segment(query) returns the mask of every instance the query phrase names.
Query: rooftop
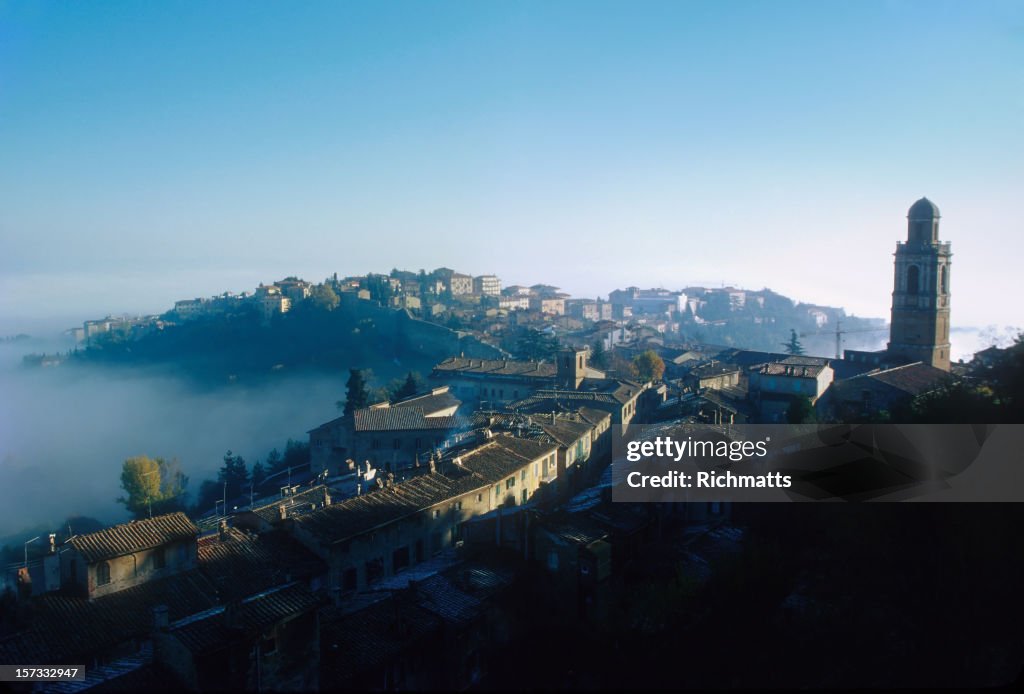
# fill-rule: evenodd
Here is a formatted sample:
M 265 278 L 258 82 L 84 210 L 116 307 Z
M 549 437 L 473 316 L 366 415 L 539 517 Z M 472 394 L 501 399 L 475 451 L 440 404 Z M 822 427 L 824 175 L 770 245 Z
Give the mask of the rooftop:
M 546 362 L 513 360 L 481 359 L 457 357 L 452 357 L 434 366 L 434 374 L 470 374 L 494 376 L 511 376 L 523 378 L 549 379 L 556 376 L 557 369 L 555 364 Z
M 92 563 L 148 549 L 176 541 L 187 540 L 198 536 L 199 529 L 182 511 L 148 519 L 138 520 L 118 525 L 90 534 L 74 536 L 67 541 L 80 552 L 88 563 Z

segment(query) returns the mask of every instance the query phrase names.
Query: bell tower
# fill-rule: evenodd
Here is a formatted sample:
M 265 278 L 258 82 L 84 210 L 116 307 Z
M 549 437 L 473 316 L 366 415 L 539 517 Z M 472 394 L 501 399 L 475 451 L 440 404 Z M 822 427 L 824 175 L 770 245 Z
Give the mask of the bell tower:
M 937 206 L 925 197 L 913 204 L 909 211 L 907 241 L 898 243 L 895 255 L 895 273 L 888 352 L 891 356 L 925 363 L 944 370 L 950 370 L 949 318 L 950 314 L 950 275 L 951 257 L 950 244 L 939 241 L 939 224 L 940 214 Z

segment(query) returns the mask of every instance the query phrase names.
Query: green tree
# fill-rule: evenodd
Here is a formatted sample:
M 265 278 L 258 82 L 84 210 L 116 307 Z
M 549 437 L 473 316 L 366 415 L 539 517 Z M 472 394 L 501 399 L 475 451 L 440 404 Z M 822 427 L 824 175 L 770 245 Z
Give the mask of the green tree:
M 391 400 L 398 400 L 416 395 L 420 390 L 422 379 L 418 378 L 418 374 L 410 371 L 405 380 L 393 393 Z
M 782 343 L 787 354 L 794 355 L 802 355 L 806 353 L 799 339 L 795 329 L 791 329 L 791 334 L 790 338 L 787 342 Z
M 228 501 L 241 495 L 243 491 L 247 493 L 250 479 L 245 460 L 242 456 L 233 454 L 229 449 L 223 459 L 224 463 L 218 473 L 218 482 L 222 485 L 226 485 L 224 495 Z
M 276 447 L 267 454 L 266 461 L 266 468 L 270 474 L 276 473 L 282 469 L 282 458 L 281 454 Z
M 369 395 L 364 377 L 363 370 L 359 369 L 350 369 L 350 376 L 346 384 L 346 399 L 344 405 L 344 415 L 349 416 L 356 410 L 367 406 Z
M 558 338 L 533 328 L 528 328 L 520 337 L 517 343 L 517 350 L 522 358 L 532 360 L 553 360 L 560 346 Z
M 251 483 L 254 489 L 258 490 L 261 485 L 267 476 L 266 470 L 264 466 L 261 462 L 257 461 L 253 464 L 251 471 Z
M 188 479 L 182 472 L 176 459 L 151 458 L 147 456 L 135 456 L 125 460 L 122 467 L 121 484 L 126 496 L 118 498 L 118 502 L 124 504 L 127 509 L 139 518 L 153 513 L 163 513 L 180 508 Z
M 792 399 L 786 413 L 787 422 L 791 424 L 802 424 L 815 422 L 816 419 L 814 407 L 809 398 L 805 396 L 800 396 Z
M 340 300 L 337 294 L 329 284 L 319 284 L 312 287 L 310 296 L 310 300 L 316 308 L 327 311 L 333 311 L 339 306 Z
M 665 370 L 665 364 L 661 357 L 652 349 L 648 349 L 635 357 L 633 363 L 638 377 L 645 381 L 657 381 L 661 379 Z
M 282 469 L 301 466 L 310 462 L 311 456 L 310 448 L 308 442 L 298 441 L 290 439 L 286 442 L 285 450 L 282 462 Z
M 894 413 L 899 421 L 933 424 L 954 423 L 991 423 L 1001 421 L 1005 415 L 994 400 L 992 392 L 987 388 L 975 386 L 962 380 L 949 379 L 936 389 L 918 396 L 911 401 L 908 414 L 905 410 L 901 409 Z

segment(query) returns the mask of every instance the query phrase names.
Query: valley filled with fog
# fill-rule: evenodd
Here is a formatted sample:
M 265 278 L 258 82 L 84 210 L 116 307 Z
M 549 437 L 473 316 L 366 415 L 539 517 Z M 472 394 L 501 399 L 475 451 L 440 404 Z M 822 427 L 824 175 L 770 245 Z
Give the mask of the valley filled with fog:
M 22 367 L 22 356 L 29 351 L 53 351 L 56 345 L 22 341 L 0 345 L 0 538 L 41 523 L 59 523 L 68 516 L 85 515 L 110 523 L 129 519 L 129 515 L 116 500 L 121 493 L 119 478 L 122 462 L 129 456 L 145 455 L 179 459 L 193 497 L 203 479 L 215 477 L 227 449 L 243 456 L 250 464 L 275 447 L 282 451 L 287 438 L 306 440 L 306 431 L 339 414 L 334 403 L 343 397 L 346 374 L 290 376 L 282 374 L 258 386 L 227 385 L 212 389 L 197 389 L 181 378 L 130 368 L 102 368 L 64 365 L 47 368 Z
M 21 359 L 27 352 L 64 352 L 72 345 L 65 341 L 24 340 L 0 344 L 0 538 L 32 526 L 60 523 L 63 518 L 82 515 L 110 523 L 125 520 L 130 516 L 116 500 L 120 495 L 119 476 L 123 460 L 136 454 L 178 459 L 190 480 L 188 489 L 193 499 L 203 479 L 215 477 L 227 449 L 243 456 L 250 464 L 273 448 L 283 449 L 287 438 L 306 440 L 306 431 L 338 415 L 335 402 L 343 397 L 346 373 L 289 375 L 281 372 L 258 383 L 199 388 L 179 376 L 132 367 L 99 367 L 65 364 L 53 367 L 24 367 Z M 969 360 L 973 352 L 995 343 L 1008 344 L 1015 332 L 1007 328 L 953 329 L 953 358 Z M 814 336 L 819 339 L 807 345 L 809 353 L 830 356 L 834 343 L 826 336 Z M 884 348 L 884 337 L 875 344 L 857 344 L 858 348 Z

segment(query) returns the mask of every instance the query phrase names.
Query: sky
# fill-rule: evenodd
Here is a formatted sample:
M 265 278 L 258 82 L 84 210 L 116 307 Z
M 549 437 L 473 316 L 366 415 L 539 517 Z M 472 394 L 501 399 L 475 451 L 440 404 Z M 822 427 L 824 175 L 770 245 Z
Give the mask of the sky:
M 925 194 L 942 209 L 941 237 L 952 244 L 952 325 L 1024 325 L 1024 312 L 1010 287 L 1024 251 L 1024 4 L 1017 2 L 726 2 L 118 2 L 0 2 L 0 335 L 124 312 L 160 312 L 182 298 L 241 290 L 293 274 L 317 281 L 329 275 L 449 266 L 471 274 L 496 273 L 508 284 L 549 283 L 582 297 L 630 285 L 681 288 L 691 284 L 767 287 L 800 300 L 842 306 L 859 316 L 888 316 L 895 244 L 905 236 L 908 206 Z

